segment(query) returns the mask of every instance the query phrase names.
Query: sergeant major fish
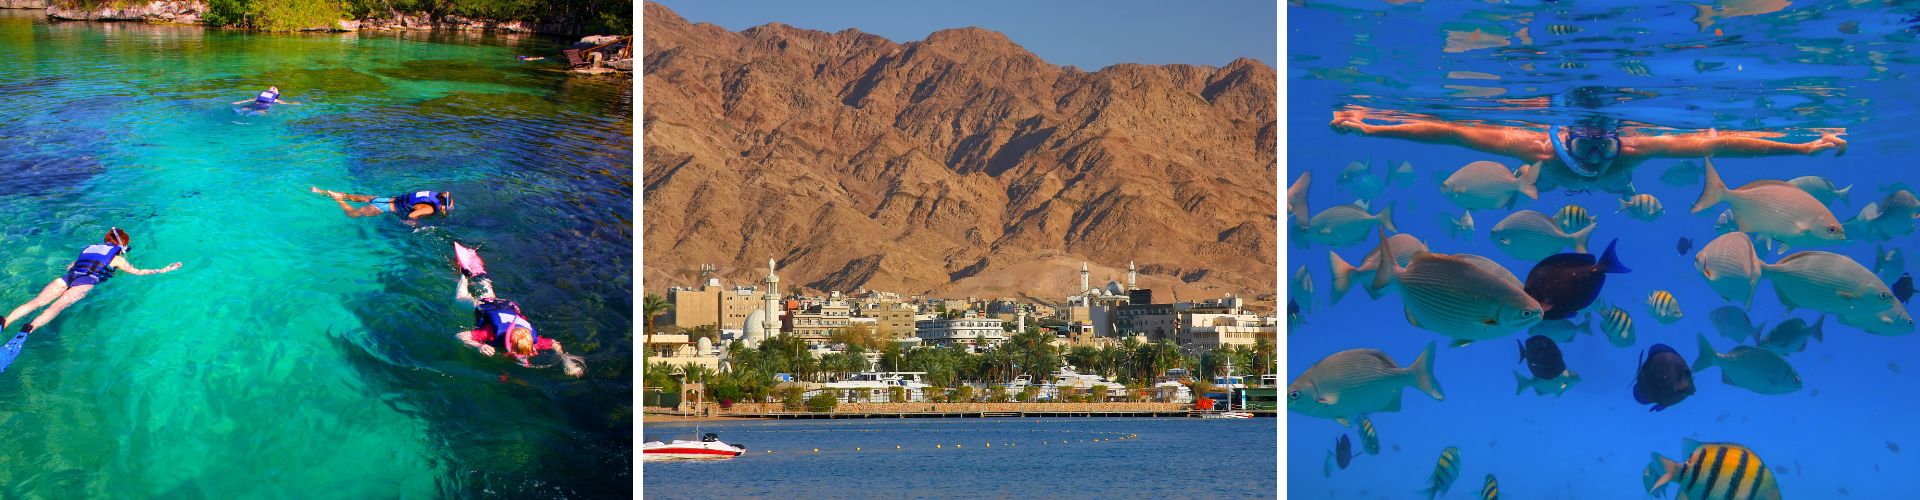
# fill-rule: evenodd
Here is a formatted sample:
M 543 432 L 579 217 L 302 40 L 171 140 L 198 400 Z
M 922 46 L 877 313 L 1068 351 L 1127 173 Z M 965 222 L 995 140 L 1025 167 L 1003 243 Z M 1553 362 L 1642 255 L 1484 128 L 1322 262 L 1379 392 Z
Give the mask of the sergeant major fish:
M 1662 324 L 1671 324 L 1681 319 L 1683 315 L 1676 298 L 1667 290 L 1657 290 L 1649 294 L 1646 302 L 1655 318 Z
M 1658 199 L 1650 194 L 1642 193 L 1625 199 L 1621 200 L 1619 209 L 1615 213 L 1625 212 L 1630 217 L 1642 220 L 1655 220 L 1665 212 Z
M 1429 479 L 1429 487 L 1421 490 L 1417 493 L 1426 495 L 1430 500 L 1446 493 L 1457 479 L 1460 472 L 1460 453 L 1457 447 L 1450 446 L 1442 452 L 1437 462 L 1436 467 Z
M 1683 453 L 1687 457 L 1684 462 L 1678 462 L 1652 452 L 1652 461 L 1643 472 L 1643 483 L 1649 494 L 1658 496 L 1666 486 L 1677 485 L 1680 490 L 1677 498 L 1684 500 L 1781 500 L 1781 492 L 1772 472 L 1752 450 L 1742 445 L 1731 443 L 1701 443 L 1689 438 L 1683 438 Z
M 1578 204 L 1569 204 L 1564 206 L 1555 214 L 1554 219 L 1564 233 L 1571 234 L 1594 224 L 1597 219 L 1588 212 L 1586 208 Z

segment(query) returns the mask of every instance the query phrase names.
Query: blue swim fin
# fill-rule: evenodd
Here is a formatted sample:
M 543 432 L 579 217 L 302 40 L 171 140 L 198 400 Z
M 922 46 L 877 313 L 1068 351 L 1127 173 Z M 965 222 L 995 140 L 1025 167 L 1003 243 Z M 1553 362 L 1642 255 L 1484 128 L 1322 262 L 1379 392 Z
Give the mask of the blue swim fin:
M 16 335 L 3 346 L 0 346 L 0 371 L 4 371 L 15 360 L 22 350 L 28 334 L 23 332 Z

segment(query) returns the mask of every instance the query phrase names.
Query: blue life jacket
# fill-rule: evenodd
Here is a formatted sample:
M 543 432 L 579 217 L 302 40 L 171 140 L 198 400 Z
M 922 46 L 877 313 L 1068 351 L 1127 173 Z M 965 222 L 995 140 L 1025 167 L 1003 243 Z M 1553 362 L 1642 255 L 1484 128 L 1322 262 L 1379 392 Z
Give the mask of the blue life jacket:
M 255 99 L 255 103 L 268 104 L 272 104 L 276 102 L 280 94 L 278 92 L 268 91 L 262 91 Z
M 430 191 L 417 191 L 392 197 L 394 208 L 393 212 L 398 216 L 405 218 L 410 214 L 414 205 L 419 204 L 426 204 L 432 207 L 435 211 L 434 215 L 445 215 L 448 211 L 440 196 L 444 193 Z
M 492 340 L 488 343 L 502 350 L 507 350 L 507 334 L 515 326 L 528 328 L 536 347 L 540 338 L 538 332 L 522 314 L 516 303 L 501 299 L 482 299 L 475 309 L 475 321 L 478 328 L 493 330 Z
M 73 264 L 69 267 L 68 276 L 92 276 L 103 282 L 115 275 L 111 265 L 113 260 L 124 252 L 125 248 L 117 245 L 103 244 L 97 244 L 86 247 Z

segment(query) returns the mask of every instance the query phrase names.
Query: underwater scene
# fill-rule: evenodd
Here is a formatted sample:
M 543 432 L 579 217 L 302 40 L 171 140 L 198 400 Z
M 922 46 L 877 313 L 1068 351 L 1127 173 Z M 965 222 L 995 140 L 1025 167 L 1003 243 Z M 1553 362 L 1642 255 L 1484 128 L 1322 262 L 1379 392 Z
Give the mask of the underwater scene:
M 1909 309 L 1920 178 L 1914 43 L 1920 32 L 1920 6 L 1907 2 L 1344 2 L 1295 1 L 1288 7 L 1287 272 L 1289 277 L 1287 487 L 1290 498 L 1912 498 L 1920 488 L 1919 428 L 1910 423 L 1920 408 L 1920 344 Z

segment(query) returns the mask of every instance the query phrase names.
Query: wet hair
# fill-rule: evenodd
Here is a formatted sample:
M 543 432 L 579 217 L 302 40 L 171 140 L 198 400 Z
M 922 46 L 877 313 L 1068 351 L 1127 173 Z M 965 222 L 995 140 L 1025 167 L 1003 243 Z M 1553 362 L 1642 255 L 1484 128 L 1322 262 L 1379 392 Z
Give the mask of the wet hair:
M 125 230 L 115 227 L 109 230 L 102 239 L 106 243 L 124 247 L 130 245 L 130 236 Z
M 436 196 L 440 199 L 447 212 L 450 212 L 453 208 L 453 196 L 451 192 L 443 192 L 438 192 Z
M 506 344 L 512 354 L 523 356 L 530 356 L 536 353 L 535 346 L 531 329 L 523 326 L 513 326 L 506 334 Z

